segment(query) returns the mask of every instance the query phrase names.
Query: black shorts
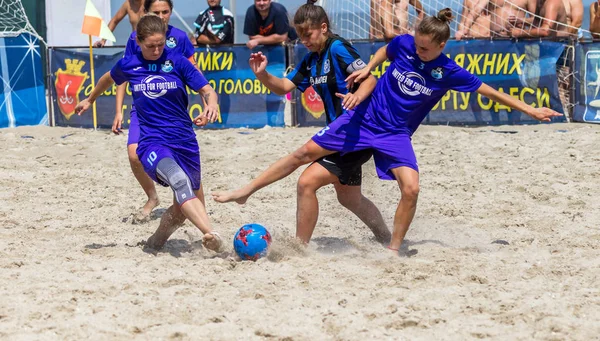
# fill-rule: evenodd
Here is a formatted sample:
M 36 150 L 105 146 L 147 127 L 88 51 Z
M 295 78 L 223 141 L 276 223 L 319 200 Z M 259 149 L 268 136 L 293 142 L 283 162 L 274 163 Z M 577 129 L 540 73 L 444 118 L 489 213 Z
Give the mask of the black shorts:
M 330 172 L 338 177 L 341 184 L 352 186 L 360 186 L 362 181 L 362 165 L 368 161 L 372 156 L 372 150 L 368 149 L 355 152 L 347 153 L 342 156 L 340 153 L 336 153 L 326 156 L 315 161 Z

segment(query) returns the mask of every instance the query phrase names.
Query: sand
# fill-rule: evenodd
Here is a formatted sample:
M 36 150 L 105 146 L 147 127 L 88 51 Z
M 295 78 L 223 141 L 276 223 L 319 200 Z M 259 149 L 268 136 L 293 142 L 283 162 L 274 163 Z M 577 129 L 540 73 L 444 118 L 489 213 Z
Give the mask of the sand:
M 375 242 L 368 228 L 338 204 L 332 187 L 320 190 L 321 216 L 310 246 L 305 248 L 295 242 L 295 184 L 300 172 L 255 194 L 245 205 L 217 204 L 207 195 L 207 208 L 214 226 L 227 240 L 227 251 L 218 255 L 202 248 L 199 232 L 189 223 L 176 232 L 157 256 L 144 252 L 139 243 L 149 237 L 158 225 L 160 215 L 172 202 L 169 188 L 159 188 L 161 204 L 148 224 L 132 225 L 131 215 L 146 199 L 130 171 L 125 148 L 127 136 L 114 136 L 108 132 L 69 128 L 27 127 L 0 130 L 2 157 L 0 164 L 0 339 L 121 340 L 139 339 L 242 340 L 591 340 L 600 338 L 600 126 L 581 124 L 556 124 L 548 125 L 471 128 L 423 126 L 413 139 L 421 171 L 421 189 L 417 214 L 404 242 L 415 255 L 411 257 L 395 257 Z M 202 154 L 205 191 L 232 189 L 247 182 L 274 161 L 299 146 L 319 128 L 266 128 L 257 130 L 198 131 Z M 256 262 L 240 262 L 231 257 L 233 233 L 243 224 L 255 222 L 267 226 L 274 238 L 270 255 Z M 395 182 L 377 180 L 372 161 L 364 167 L 364 192 L 380 209 L 390 227 L 400 193 Z

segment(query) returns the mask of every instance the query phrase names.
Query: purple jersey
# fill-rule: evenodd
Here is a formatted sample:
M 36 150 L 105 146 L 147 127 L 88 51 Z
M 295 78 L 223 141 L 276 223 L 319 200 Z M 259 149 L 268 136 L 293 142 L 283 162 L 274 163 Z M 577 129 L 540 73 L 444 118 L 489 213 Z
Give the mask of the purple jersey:
M 194 55 L 194 48 L 189 39 L 183 31 L 170 25 L 169 24 L 166 34 L 166 42 L 165 51 L 170 54 L 175 53 L 188 58 Z M 137 53 L 141 52 L 140 48 L 137 44 L 136 39 L 136 33 L 135 31 L 131 33 L 125 49 L 124 58 Z
M 356 109 L 362 112 L 366 108 L 367 112 L 382 129 L 392 132 L 400 132 L 412 135 L 430 111 L 449 89 L 464 92 L 474 92 L 483 84 L 479 79 L 459 66 L 444 54 L 429 62 L 422 62 L 416 53 L 416 48 L 413 36 L 407 34 L 395 37 L 387 46 L 387 57 L 392 62 L 377 84 L 370 101 L 366 101 Z
M 198 90 L 208 84 L 207 80 L 195 67 L 192 63 L 180 54 L 168 54 L 166 48 L 160 58 L 154 61 L 145 60 L 140 52 L 130 56 L 122 58 L 113 68 L 110 72 L 112 78 L 119 85 L 126 81 L 130 82 L 133 97 L 133 101 L 138 113 L 141 140 L 178 142 L 195 138 L 192 121 L 187 111 L 188 101 L 186 85 L 194 90 Z

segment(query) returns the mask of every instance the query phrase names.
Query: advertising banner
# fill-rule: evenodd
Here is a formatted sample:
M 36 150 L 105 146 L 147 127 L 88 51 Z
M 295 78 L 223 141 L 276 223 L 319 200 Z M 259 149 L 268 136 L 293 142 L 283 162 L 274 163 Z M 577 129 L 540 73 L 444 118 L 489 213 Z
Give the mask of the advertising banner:
M 207 128 L 226 128 L 239 127 L 260 128 L 266 126 L 284 126 L 284 98 L 272 93 L 256 79 L 248 64 L 250 52 L 245 46 L 228 46 L 196 50 L 195 56 L 200 69 L 218 94 L 221 116 L 218 122 L 208 125 Z M 90 94 L 92 90 L 89 61 L 87 49 L 50 49 L 54 114 L 57 126 L 93 127 L 91 110 L 80 116 L 74 115 L 75 105 Z M 98 128 L 111 128 L 115 113 L 116 84 L 96 100 Z M 102 75 L 110 70 L 122 56 L 122 49 L 112 48 L 94 49 L 94 62 L 96 83 Z M 268 57 L 269 63 L 267 70 L 274 75 L 282 77 L 285 70 L 285 49 L 281 45 L 261 49 Z M 191 116 L 195 117 L 202 112 L 202 102 L 200 96 L 194 91 L 188 89 L 189 101 L 188 109 Z M 132 102 L 131 93 L 128 88 L 124 104 L 124 122 L 128 122 Z
M 575 71 L 581 81 L 574 84 L 575 96 L 573 103 L 575 103 L 573 110 L 573 120 L 583 122 L 600 123 L 600 43 L 587 43 L 583 44 L 578 44 L 575 48 Z
M 561 42 L 537 41 L 474 41 L 448 41 L 444 53 L 459 65 L 480 78 L 483 82 L 500 91 L 510 95 L 536 107 L 545 106 L 562 113 L 563 107 L 559 97 L 556 64 L 565 47 Z M 432 124 L 475 125 L 525 124 L 537 122 L 528 116 L 484 97 L 476 93 L 461 93 L 451 90 L 435 106 L 424 122 Z M 299 126 L 322 126 L 326 123 L 322 104 L 318 95 L 311 88 L 302 94 L 295 90 L 297 118 Z M 384 43 L 355 42 L 354 45 L 366 63 Z M 298 65 L 308 50 L 303 46 L 298 44 L 294 49 L 294 64 Z M 371 73 L 379 79 L 390 65 L 388 60 Z M 565 121 L 562 117 L 553 121 Z
M 0 94 L 0 128 L 27 125 L 48 125 L 48 114 L 39 42 L 37 38 L 25 33 L 16 37 L 8 38 L 0 38 L 0 77 L 2 84 Z

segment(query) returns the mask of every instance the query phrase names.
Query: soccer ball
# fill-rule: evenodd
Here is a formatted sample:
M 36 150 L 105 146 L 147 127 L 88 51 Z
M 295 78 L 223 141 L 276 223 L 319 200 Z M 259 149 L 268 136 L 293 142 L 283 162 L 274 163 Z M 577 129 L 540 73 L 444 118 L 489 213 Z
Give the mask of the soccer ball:
M 255 261 L 262 257 L 266 256 L 267 253 L 272 240 L 271 235 L 264 226 L 257 224 L 246 224 L 237 231 L 234 237 L 233 243 L 234 249 L 238 256 L 243 260 L 251 260 Z

